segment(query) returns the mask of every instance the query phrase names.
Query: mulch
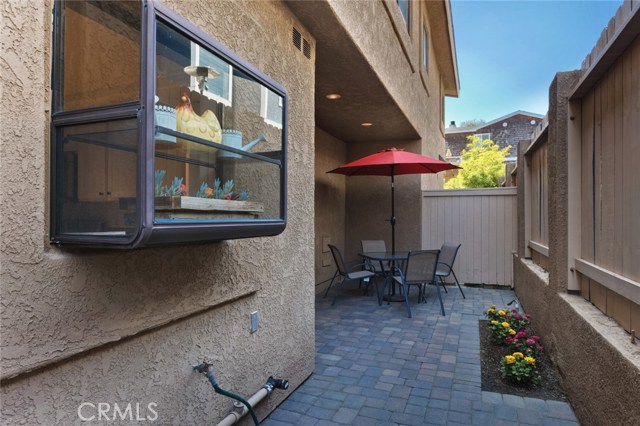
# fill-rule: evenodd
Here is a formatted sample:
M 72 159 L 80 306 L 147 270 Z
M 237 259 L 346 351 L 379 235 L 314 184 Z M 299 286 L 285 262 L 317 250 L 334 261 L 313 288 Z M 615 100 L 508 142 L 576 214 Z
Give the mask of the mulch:
M 508 347 L 495 344 L 492 340 L 491 332 L 486 328 L 489 321 L 485 320 L 479 320 L 480 344 L 481 372 L 481 389 L 485 391 L 549 400 L 567 401 L 566 395 L 561 387 L 557 370 L 546 354 L 536 359 L 536 363 L 542 380 L 540 385 L 528 384 L 516 384 L 509 382 L 502 378 L 500 370 L 500 360 L 506 355 L 511 354 Z M 544 347 L 544 341 L 541 342 Z

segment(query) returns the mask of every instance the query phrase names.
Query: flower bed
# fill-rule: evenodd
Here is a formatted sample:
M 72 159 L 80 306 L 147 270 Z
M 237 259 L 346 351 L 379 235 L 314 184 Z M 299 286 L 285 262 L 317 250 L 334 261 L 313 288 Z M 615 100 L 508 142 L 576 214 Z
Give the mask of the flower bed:
M 545 399 L 566 400 L 552 363 L 544 354 L 544 348 L 539 337 L 533 333 L 530 316 L 521 314 L 518 310 L 498 309 L 493 305 L 484 312 L 488 320 L 480 322 L 482 377 L 482 386 L 483 390 L 502 393 L 507 393 Z

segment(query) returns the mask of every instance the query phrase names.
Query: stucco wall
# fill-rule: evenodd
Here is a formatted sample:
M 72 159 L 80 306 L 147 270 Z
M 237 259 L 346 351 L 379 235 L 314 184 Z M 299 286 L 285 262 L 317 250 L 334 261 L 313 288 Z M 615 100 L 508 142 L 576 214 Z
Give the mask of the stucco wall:
M 335 138 L 321 129 L 316 128 L 315 144 L 316 148 L 315 168 L 315 281 L 317 285 L 331 279 L 336 267 L 331 254 L 326 244 L 334 244 L 341 250 L 345 250 L 345 213 L 346 177 L 338 174 L 328 174 L 327 172 L 345 163 L 346 159 L 346 147 L 344 142 Z M 318 289 L 319 291 L 326 286 L 320 285 Z
M 314 162 L 313 90 L 315 65 L 291 45 L 290 32 L 296 18 L 279 2 L 175 1 L 165 3 L 283 85 L 290 94 L 289 125 L 288 226 L 284 233 L 277 237 L 234 240 L 204 245 L 148 249 L 126 252 L 59 249 L 48 244 L 48 159 L 50 91 L 51 1 L 31 3 L 15 0 L 2 3 L 1 102 L 11 110 L 1 115 L 0 222 L 2 237 L 0 249 L 2 308 L 2 416 L 11 424 L 72 424 L 79 421 L 76 410 L 81 402 L 156 403 L 160 423 L 193 424 L 214 422 L 227 414 L 231 401 L 214 393 L 203 376 L 193 374 L 190 367 L 200 356 L 211 355 L 216 359 L 215 372 L 221 385 L 248 396 L 260 387 L 270 374 L 290 379 L 293 389 L 312 372 L 314 361 L 314 271 L 310 261 L 313 257 L 313 176 L 308 173 Z M 258 310 L 262 326 L 256 334 L 249 334 L 249 313 Z M 274 392 L 262 412 L 283 399 L 286 392 Z
M 434 53 L 433 40 L 429 40 L 430 61 L 428 71 L 420 73 L 422 17 L 428 13 L 423 2 L 412 3 L 411 32 L 407 34 L 396 2 L 382 2 L 360 1 L 347 2 L 330 0 L 329 4 L 342 25 L 375 71 L 381 82 L 421 137 L 419 140 L 375 140 L 375 125 L 372 129 L 372 140 L 365 142 L 347 142 L 345 163 L 393 146 L 437 158 L 439 154 L 444 155 L 444 136 L 441 123 L 441 81 L 440 66 Z M 390 177 L 363 176 L 346 178 L 346 257 L 352 259 L 357 257 L 362 239 L 384 239 L 391 249 L 390 206 Z M 421 190 L 441 188 L 443 176 L 438 175 L 396 177 L 396 244 L 398 249 L 414 249 L 420 247 L 421 224 Z M 430 25 L 442 24 L 430 21 Z
M 617 425 L 635 426 L 640 415 L 640 378 L 638 374 L 640 359 L 637 347 L 629 342 L 629 337 L 612 319 L 608 318 L 580 296 L 557 293 L 548 276 L 542 269 L 529 260 L 514 256 L 515 290 L 524 310 L 534 318 L 534 326 L 545 345 L 546 356 L 550 357 L 559 371 L 562 385 L 581 424 L 585 426 Z

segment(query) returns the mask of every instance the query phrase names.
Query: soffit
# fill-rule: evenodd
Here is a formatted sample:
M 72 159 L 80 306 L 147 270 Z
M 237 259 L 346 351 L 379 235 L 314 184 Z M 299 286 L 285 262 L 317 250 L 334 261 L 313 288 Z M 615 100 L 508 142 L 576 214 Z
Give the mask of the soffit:
M 286 4 L 316 40 L 315 109 L 316 125 L 336 137 L 346 142 L 417 139 L 421 137 L 400 109 L 364 56 L 349 35 L 326 1 L 291 1 Z M 326 94 L 339 93 L 342 98 L 333 101 L 326 99 Z M 370 122 L 374 125 L 370 127 L 361 127 L 361 122 Z

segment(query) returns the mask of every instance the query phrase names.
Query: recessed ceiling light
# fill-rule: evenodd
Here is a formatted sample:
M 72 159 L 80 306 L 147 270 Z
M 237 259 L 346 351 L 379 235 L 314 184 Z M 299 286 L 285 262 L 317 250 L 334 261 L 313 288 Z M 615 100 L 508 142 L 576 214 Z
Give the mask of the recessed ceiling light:
M 369 122 L 363 122 L 362 121 L 361 126 L 366 127 L 374 126 L 373 125 L 373 123 Z
M 326 98 L 330 100 L 336 100 L 341 98 L 341 95 L 336 93 L 333 93 L 326 95 Z

